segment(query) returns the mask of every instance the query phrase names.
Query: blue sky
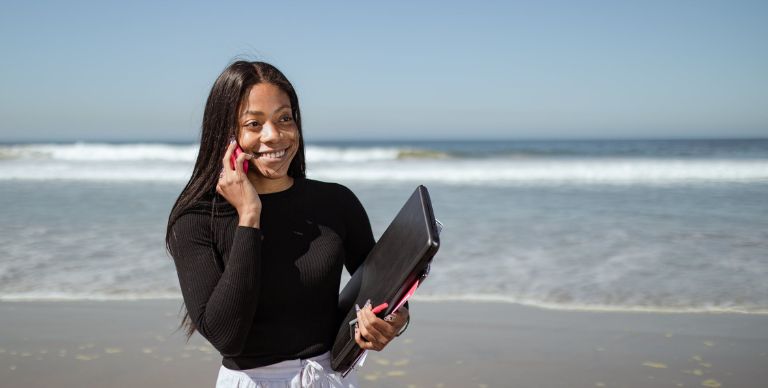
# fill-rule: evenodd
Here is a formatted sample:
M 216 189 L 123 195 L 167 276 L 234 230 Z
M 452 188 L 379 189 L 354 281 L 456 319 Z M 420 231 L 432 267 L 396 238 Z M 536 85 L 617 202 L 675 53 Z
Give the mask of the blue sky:
M 299 94 L 307 139 L 492 139 L 724 137 L 768 137 L 768 1 L 657 1 L 403 2 L 179 2 L 31 1 L 3 5 L 0 28 L 0 141 L 33 140 L 196 140 L 203 106 L 212 81 L 229 62 L 237 58 L 268 61 L 282 70 L 294 84 Z

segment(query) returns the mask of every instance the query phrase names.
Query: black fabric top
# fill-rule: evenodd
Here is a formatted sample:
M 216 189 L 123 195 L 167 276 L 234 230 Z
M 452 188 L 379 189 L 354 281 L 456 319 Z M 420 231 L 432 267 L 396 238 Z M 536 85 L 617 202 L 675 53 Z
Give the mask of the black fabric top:
M 338 327 L 337 307 L 342 265 L 352 274 L 362 262 L 375 244 L 368 216 L 357 197 L 343 185 L 298 178 L 288 190 L 260 195 L 262 206 L 260 228 L 240 226 L 237 211 L 220 195 L 202 201 L 179 217 L 172 227 L 170 250 L 175 263 L 185 305 L 198 330 L 223 356 L 222 365 L 237 370 L 259 367 L 290 359 L 307 358 L 321 354 L 331 349 Z

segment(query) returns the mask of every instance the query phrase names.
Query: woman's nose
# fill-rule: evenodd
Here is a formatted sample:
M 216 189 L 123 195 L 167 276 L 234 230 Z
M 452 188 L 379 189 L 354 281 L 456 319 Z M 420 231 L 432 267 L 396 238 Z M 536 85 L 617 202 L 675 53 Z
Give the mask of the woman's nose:
M 271 122 L 266 122 L 263 126 L 261 133 L 261 142 L 268 142 L 274 140 L 276 140 L 278 136 L 277 130 Z

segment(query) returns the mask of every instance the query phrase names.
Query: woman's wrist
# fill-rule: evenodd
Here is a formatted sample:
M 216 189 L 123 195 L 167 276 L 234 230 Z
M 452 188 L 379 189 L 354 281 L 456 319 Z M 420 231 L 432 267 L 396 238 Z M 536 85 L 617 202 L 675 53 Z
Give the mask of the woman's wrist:
M 260 228 L 260 214 L 256 213 L 247 213 L 240 216 L 239 221 L 239 226 L 243 226 L 255 228 Z

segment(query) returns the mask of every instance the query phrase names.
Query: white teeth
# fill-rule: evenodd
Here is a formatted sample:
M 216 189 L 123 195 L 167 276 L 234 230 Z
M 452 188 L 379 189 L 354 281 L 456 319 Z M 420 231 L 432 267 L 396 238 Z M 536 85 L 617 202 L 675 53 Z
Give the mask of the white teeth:
M 270 153 L 260 153 L 260 157 L 272 158 L 273 159 L 280 158 L 285 155 L 285 150 L 283 150 L 279 151 Z

